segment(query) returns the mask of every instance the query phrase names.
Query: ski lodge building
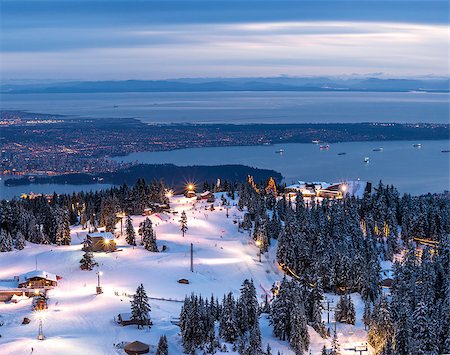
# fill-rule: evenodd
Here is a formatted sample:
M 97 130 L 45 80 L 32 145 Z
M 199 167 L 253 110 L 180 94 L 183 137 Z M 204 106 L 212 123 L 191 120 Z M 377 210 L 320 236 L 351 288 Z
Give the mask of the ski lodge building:
M 95 252 L 103 252 L 114 251 L 117 249 L 117 245 L 114 239 L 114 235 L 110 232 L 105 232 L 101 231 L 103 232 L 87 233 L 87 238 L 91 240 L 92 244 L 92 251 Z

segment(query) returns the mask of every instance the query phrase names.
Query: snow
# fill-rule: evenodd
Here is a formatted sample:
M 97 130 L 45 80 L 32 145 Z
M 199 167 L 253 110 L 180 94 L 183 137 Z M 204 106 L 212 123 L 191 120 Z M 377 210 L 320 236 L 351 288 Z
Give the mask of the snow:
M 52 271 L 63 278 L 58 281 L 58 286 L 48 292 L 49 300 L 49 309 L 39 312 L 31 312 L 31 299 L 15 303 L 0 303 L 0 320 L 6 324 L 0 328 L 0 346 L 2 354 L 29 354 L 33 347 L 33 354 L 124 354 L 123 350 L 113 345 L 138 340 L 151 345 L 156 345 L 161 335 L 167 335 L 170 354 L 182 354 L 182 349 L 179 328 L 172 322 L 178 319 L 184 296 L 194 293 L 209 297 L 213 294 L 221 300 L 224 293 L 233 292 L 237 298 L 242 281 L 247 278 L 253 278 L 260 302 L 274 283 L 282 279 L 283 273 L 275 260 L 276 242 L 262 258 L 262 263 L 258 262 L 258 249 L 247 233 L 238 232 L 237 224 L 232 222 L 243 216 L 236 206 L 230 207 L 228 219 L 225 209 L 219 206 L 221 194 L 216 194 L 215 211 L 208 210 L 210 203 L 178 196 L 171 197 L 171 209 L 179 213 L 160 213 L 149 216 L 156 232 L 158 247 L 167 246 L 166 252 L 152 253 L 139 246 L 133 247 L 126 244 L 124 235 L 116 239 L 118 251 L 110 253 L 95 253 L 94 258 L 100 265 L 93 271 L 80 271 L 79 262 L 83 254 L 81 247 L 87 232 L 78 226 L 72 229 L 72 246 L 33 245 L 28 243 L 24 250 L 0 254 L 0 279 L 10 279 L 14 276 L 35 268 L 36 258 L 39 268 Z M 119 313 L 129 313 L 131 296 L 142 282 L 150 298 L 152 328 L 143 330 L 132 325 L 123 327 L 113 322 Z M 342 354 L 354 354 L 354 350 L 344 350 L 365 341 L 367 336 L 362 323 L 363 303 L 359 295 L 353 294 L 357 322 L 355 326 L 336 324 Z M 273 353 L 293 354 L 287 342 L 275 338 L 266 315 L 262 315 L 260 321 L 264 350 L 269 342 Z M 323 344 L 330 346 L 330 339 L 323 339 L 310 327 L 311 354 L 320 354 Z M 189 228 L 185 237 L 181 236 L 179 221 L 182 210 L 186 212 Z M 102 271 L 101 282 L 104 294 L 96 295 L 97 271 Z M 40 319 L 46 338 L 43 342 L 36 339 Z M 147 216 L 133 216 L 133 224 L 137 232 L 139 225 Z M 190 243 L 194 246 L 194 272 L 190 271 Z M 33 320 L 27 325 L 20 325 L 25 316 Z M 338 296 L 327 294 L 327 298 L 337 303 Z M 190 284 L 181 284 L 176 281 L 182 278 L 188 279 Z M 120 232 L 120 222 L 115 230 Z M 334 322 L 328 325 L 333 330 Z M 326 311 L 322 314 L 326 322 Z M 237 205 L 237 199 L 231 203 Z M 332 313 L 330 320 L 335 320 Z

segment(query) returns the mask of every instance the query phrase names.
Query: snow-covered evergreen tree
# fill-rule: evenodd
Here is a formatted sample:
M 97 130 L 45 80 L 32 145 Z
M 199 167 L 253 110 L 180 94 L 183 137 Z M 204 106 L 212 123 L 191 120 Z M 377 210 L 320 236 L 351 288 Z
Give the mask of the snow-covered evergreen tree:
M 188 228 L 187 221 L 187 217 L 185 211 L 182 211 L 181 217 L 179 221 L 180 223 L 180 229 L 182 233 L 183 238 L 184 237 L 186 232 L 187 232 Z
M 131 310 L 132 318 L 138 321 L 138 330 L 141 326 L 142 328 L 146 325 L 149 325 L 150 321 L 150 317 L 149 312 L 152 310 L 148 302 L 148 297 L 145 291 L 143 284 L 141 284 L 137 289 L 135 295 L 134 293 L 133 298 L 131 301 Z
M 256 294 L 256 290 L 252 280 L 245 279 L 243 283 L 241 288 L 241 292 L 237 307 L 239 316 L 238 320 L 241 333 L 245 333 L 246 331 L 251 330 L 258 319 L 258 311 L 259 307 Z
M 156 355 L 167 355 L 169 354 L 168 349 L 168 344 L 167 339 L 165 335 L 162 335 L 159 340 L 156 352 Z
M 153 229 L 151 220 L 148 217 L 143 221 L 141 229 L 142 237 L 142 241 L 145 249 L 152 252 L 158 252 L 158 248 L 156 242 L 156 238 L 155 233 Z
M 126 242 L 130 245 L 136 246 L 136 234 L 133 225 L 131 216 L 128 215 L 126 221 Z

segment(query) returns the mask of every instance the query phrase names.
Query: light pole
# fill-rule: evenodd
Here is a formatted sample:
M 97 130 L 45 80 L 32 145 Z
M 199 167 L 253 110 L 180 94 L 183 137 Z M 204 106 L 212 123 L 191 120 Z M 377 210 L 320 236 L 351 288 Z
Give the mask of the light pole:
M 259 250 L 258 256 L 259 258 L 259 262 L 261 262 L 261 242 L 262 241 L 258 240 L 254 243 L 258 246 Z
M 43 327 L 42 318 L 40 318 L 39 321 L 38 335 L 37 338 L 39 340 L 44 340 L 45 338 L 43 331 Z
M 120 217 L 120 222 L 121 234 L 121 238 L 123 235 L 123 219 L 126 215 L 124 211 L 120 212 L 122 213 L 117 213 L 116 216 L 119 217 Z
M 100 276 L 104 275 L 102 271 L 97 271 L 98 283 L 97 288 L 96 286 L 96 291 L 97 295 L 103 293 L 102 288 L 100 282 Z

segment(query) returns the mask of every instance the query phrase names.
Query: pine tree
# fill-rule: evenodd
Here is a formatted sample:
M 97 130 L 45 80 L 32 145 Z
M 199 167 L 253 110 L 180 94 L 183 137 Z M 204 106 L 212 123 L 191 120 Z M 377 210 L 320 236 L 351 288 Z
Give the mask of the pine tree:
M 285 277 L 281 283 L 279 291 L 272 303 L 271 310 L 271 323 L 273 326 L 273 331 L 274 335 L 282 340 L 288 340 L 291 332 L 290 315 L 292 311 L 292 305 L 290 299 L 290 291 L 289 283 Z
M 143 222 L 141 230 L 142 234 L 142 239 L 144 246 L 145 249 L 152 252 L 158 252 L 158 246 L 157 248 L 155 233 L 153 229 L 151 220 L 147 217 Z
M 1 229 L 0 232 L 0 252 L 8 252 L 13 250 L 13 242 L 11 234 L 6 231 L 3 229 Z
M 145 291 L 143 284 L 141 284 L 137 289 L 135 295 L 134 293 L 133 298 L 131 301 L 131 308 L 132 318 L 138 322 L 138 330 L 141 326 L 142 328 L 146 325 L 149 325 L 150 319 L 149 313 L 151 310 L 150 306 L 148 302 L 148 297 Z
M 162 335 L 159 340 L 156 352 L 156 355 L 168 355 L 168 346 L 167 339 L 165 335 Z
M 180 223 L 180 229 L 182 233 L 183 238 L 184 237 L 186 232 L 187 232 L 188 228 L 187 223 L 187 217 L 185 211 L 182 211 L 181 217 L 179 221 Z
M 366 331 L 368 327 L 369 327 L 371 319 L 371 308 L 370 303 L 369 301 L 365 301 L 364 306 L 363 317 L 363 321 L 365 328 Z
M 92 251 L 86 251 L 80 261 L 80 268 L 83 270 L 92 270 L 94 266 L 98 265 L 99 264 L 95 262 Z
M 233 343 L 236 341 L 239 335 L 238 319 L 236 305 L 235 301 L 231 292 L 223 298 L 222 309 L 219 321 L 219 334 L 225 341 Z
M 259 325 L 259 324 L 258 320 L 253 326 L 250 333 L 249 343 L 249 347 L 247 353 L 250 355 L 261 355 L 262 353 L 262 348 L 261 333 Z
M 292 330 L 291 330 L 289 342 L 292 348 L 295 350 L 296 354 L 301 354 L 309 348 L 309 335 L 307 326 L 307 322 L 303 305 L 300 300 L 300 304 L 297 304 L 291 311 L 290 323 L 291 323 Z
M 423 301 L 419 301 L 413 314 L 413 319 L 414 319 L 412 327 L 413 335 L 413 348 L 417 354 L 436 354 L 437 352 L 436 335 L 432 316 L 430 316 L 429 309 Z
M 346 319 L 348 324 L 350 324 L 354 325 L 355 323 L 355 310 L 353 302 L 350 296 L 351 295 L 348 295 L 347 308 L 347 312 Z
M 375 303 L 372 315 L 372 320 L 370 324 L 370 328 L 368 334 L 368 342 L 374 347 L 377 352 L 380 352 L 384 347 L 388 338 L 392 338 L 394 331 L 391 317 L 389 303 L 384 295 Z
M 332 342 L 332 347 L 329 355 L 339 355 L 340 353 L 340 345 L 338 340 L 337 333 L 338 332 L 334 331 Z
M 130 245 L 136 246 L 136 234 L 133 225 L 131 216 L 128 215 L 126 221 L 126 242 Z
M 92 242 L 90 238 L 85 238 L 82 249 L 84 251 L 84 255 L 80 261 L 80 268 L 83 270 L 92 270 L 94 266 L 98 265 L 99 264 L 95 262 L 92 251 Z
M 347 309 L 348 305 L 347 303 L 347 299 L 345 295 L 341 295 L 338 302 L 337 301 L 335 312 L 335 320 L 339 322 L 343 322 L 346 323 L 347 318 Z
M 252 280 L 245 279 L 243 283 L 241 288 L 241 292 L 238 304 L 239 322 L 239 326 L 242 334 L 246 332 L 247 330 L 251 330 L 258 319 L 258 310 L 259 308 L 256 294 L 256 290 Z
M 25 248 L 25 238 L 22 232 L 19 230 L 16 235 L 15 240 L 15 248 L 19 250 L 21 250 Z

